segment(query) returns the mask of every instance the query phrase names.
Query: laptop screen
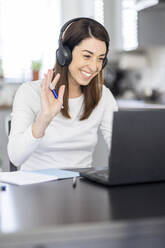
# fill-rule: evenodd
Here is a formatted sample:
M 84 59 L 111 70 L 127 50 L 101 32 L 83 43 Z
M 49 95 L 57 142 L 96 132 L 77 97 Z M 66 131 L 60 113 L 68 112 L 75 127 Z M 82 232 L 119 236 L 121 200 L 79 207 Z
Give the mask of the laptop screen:
M 121 110 L 114 113 L 113 129 L 112 140 L 112 146 L 109 160 L 110 176 L 111 184 L 133 183 L 157 181 L 165 180 L 165 109 L 135 109 L 133 110 Z

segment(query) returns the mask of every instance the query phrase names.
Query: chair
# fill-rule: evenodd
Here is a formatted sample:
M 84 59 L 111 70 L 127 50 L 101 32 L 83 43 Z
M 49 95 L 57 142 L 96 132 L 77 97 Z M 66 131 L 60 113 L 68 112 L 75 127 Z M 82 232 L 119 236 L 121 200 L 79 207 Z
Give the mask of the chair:
M 18 169 L 10 160 L 9 162 L 9 167 L 10 171 L 17 171 Z M 7 120 L 8 124 L 8 136 L 9 136 L 11 128 L 11 118 L 10 118 Z

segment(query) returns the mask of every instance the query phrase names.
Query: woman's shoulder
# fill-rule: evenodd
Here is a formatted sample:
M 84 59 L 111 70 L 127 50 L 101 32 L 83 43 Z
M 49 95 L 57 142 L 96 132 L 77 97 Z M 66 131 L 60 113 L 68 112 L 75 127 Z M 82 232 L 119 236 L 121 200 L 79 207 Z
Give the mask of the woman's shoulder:
M 22 83 L 19 87 L 17 91 L 17 95 L 24 95 L 31 96 L 35 94 L 40 95 L 41 87 L 42 80 L 41 82 L 41 80 L 37 80 L 35 81 L 31 81 Z
M 115 98 L 111 92 L 109 88 L 107 88 L 104 84 L 103 86 L 102 94 L 102 98 L 105 102 L 105 103 L 112 107 L 114 111 L 117 111 L 118 110 L 118 106 L 116 101 Z
M 21 84 L 18 89 L 15 95 L 13 103 L 13 111 L 20 109 L 23 109 L 27 111 L 27 109 L 30 109 L 30 111 L 37 112 L 40 107 L 40 99 L 41 85 L 41 81 L 37 80 L 37 81 L 26 82 Z
M 105 96 L 109 97 L 110 95 L 111 98 L 115 98 L 114 97 L 109 88 L 104 85 L 103 86 L 103 91 L 102 89 L 103 96 Z

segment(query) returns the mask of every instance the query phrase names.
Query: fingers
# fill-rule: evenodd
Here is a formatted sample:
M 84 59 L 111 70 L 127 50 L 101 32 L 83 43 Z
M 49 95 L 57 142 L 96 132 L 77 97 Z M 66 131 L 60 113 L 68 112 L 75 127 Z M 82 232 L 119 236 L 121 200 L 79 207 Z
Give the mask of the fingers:
M 42 90 L 45 90 L 46 88 L 46 84 L 47 78 L 45 77 L 47 77 L 45 73 L 44 76 L 44 77 L 42 81 Z
M 59 91 L 58 99 L 62 104 L 63 102 L 63 98 L 65 90 L 65 85 L 61 85 L 63 86 L 60 86 Z
M 54 88 L 55 88 L 56 85 L 60 78 L 60 74 L 58 72 L 54 79 L 52 83 Z
M 45 85 L 42 85 L 46 87 L 49 88 L 49 84 L 52 80 L 53 74 L 53 70 L 49 69 L 47 74 L 44 74 L 43 84 Z M 58 73 L 55 77 L 52 83 L 52 84 L 55 89 L 55 87 L 60 78 L 60 74 Z
M 47 75 L 47 79 L 48 87 L 50 82 L 52 82 L 53 86 L 54 86 L 54 89 L 56 85 L 60 78 L 60 74 L 58 72 L 53 81 L 53 83 L 52 80 L 53 74 L 53 70 L 51 69 L 49 69 Z
M 49 89 L 49 84 L 52 80 L 53 72 L 53 70 L 49 69 L 47 74 L 45 74 L 46 78 L 46 84 Z
M 58 73 L 55 77 L 53 81 L 52 80 L 52 75 L 53 77 L 53 70 L 48 70 L 48 73 L 44 74 L 44 76 L 42 84 L 42 94 L 45 94 L 43 95 L 48 94 L 49 96 L 49 92 L 51 96 L 53 96 L 51 92 L 50 91 L 49 84 L 52 81 L 52 86 L 53 84 L 53 88 L 55 88 L 55 87 L 58 82 L 60 78 L 60 74 Z M 63 99 L 65 88 L 65 86 L 63 85 L 61 86 L 60 86 L 58 94 L 58 100 L 61 105 L 63 103 Z M 55 100 L 54 97 L 53 99 Z
M 45 87 L 49 88 L 49 83 L 51 82 L 53 74 L 53 70 L 48 70 L 48 73 L 45 73 L 44 76 L 43 83 L 43 87 Z

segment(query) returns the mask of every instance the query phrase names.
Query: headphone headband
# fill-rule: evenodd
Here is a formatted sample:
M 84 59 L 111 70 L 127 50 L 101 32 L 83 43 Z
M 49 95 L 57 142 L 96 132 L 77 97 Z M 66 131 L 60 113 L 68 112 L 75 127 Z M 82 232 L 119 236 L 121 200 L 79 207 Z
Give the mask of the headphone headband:
M 107 34 L 107 31 L 103 25 L 97 21 L 91 18 L 85 17 L 76 17 L 78 18 L 74 18 L 66 22 L 62 27 L 60 31 L 59 41 L 63 40 L 62 39 L 62 36 L 67 27 L 72 23 L 83 19 L 91 21 L 96 23 L 102 26 L 102 27 L 105 31 Z

